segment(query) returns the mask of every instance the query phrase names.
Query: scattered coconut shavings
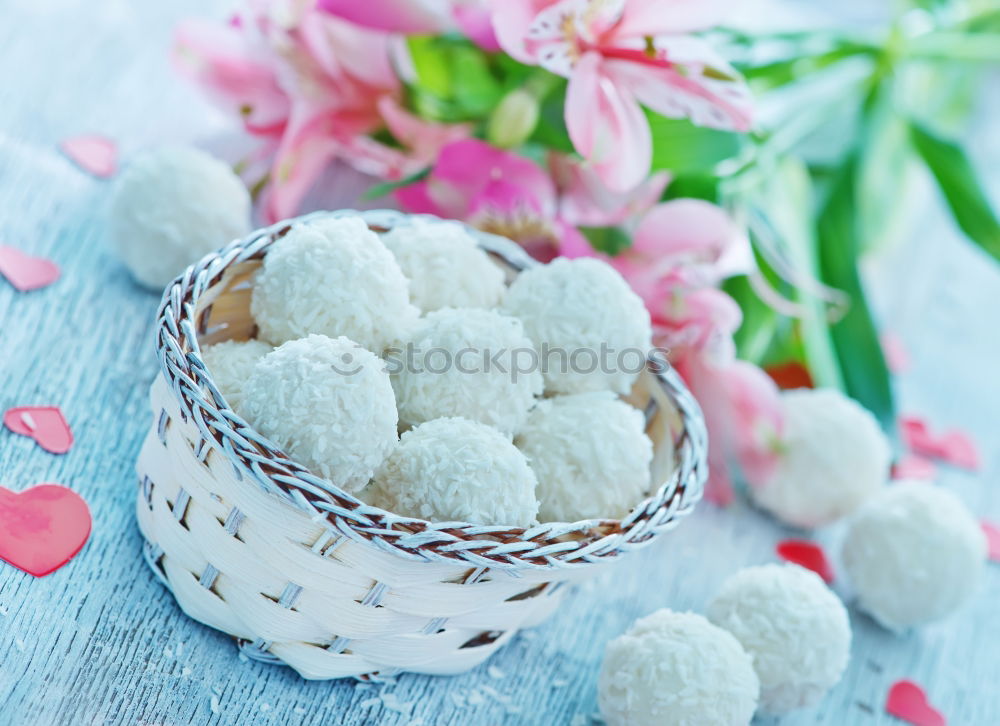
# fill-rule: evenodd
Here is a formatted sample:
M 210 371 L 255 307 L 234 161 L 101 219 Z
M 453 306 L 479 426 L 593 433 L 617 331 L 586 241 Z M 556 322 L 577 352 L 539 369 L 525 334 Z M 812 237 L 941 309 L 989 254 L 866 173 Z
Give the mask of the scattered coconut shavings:
M 449 695 L 454 704 L 459 708 L 464 708 L 466 705 L 466 700 L 464 695 L 456 691 L 451 691 Z
M 191 668 L 187 667 L 183 667 L 181 672 L 181 676 L 185 678 L 189 677 L 192 673 L 193 672 Z
M 8 612 L 9 612 L 7 608 L 2 606 L 0 606 L 0 616 L 7 616 Z
M 307 712 L 305 708 L 300 706 L 297 706 L 293 708 L 293 712 L 297 715 L 303 715 Z
M 163 649 L 163 653 L 166 658 L 171 659 L 174 657 L 174 653 L 172 649 L 170 647 L 166 647 Z
M 468 701 L 469 705 L 479 705 L 484 703 L 485 699 L 482 693 L 480 693 L 478 689 L 473 689 L 468 696 Z
M 25 652 L 26 647 L 24 641 L 20 638 L 15 638 L 14 643 L 16 649 L 20 652 Z
M 210 698 L 210 709 L 213 714 L 218 714 L 221 712 L 221 708 L 219 698 L 213 694 Z
M 245 663 L 249 662 L 249 658 L 246 654 L 241 651 L 238 651 L 237 657 L 240 662 Z
M 212 686 L 211 689 L 212 693 L 213 693 L 218 696 L 221 696 L 222 692 L 221 688 L 217 686 Z
M 363 701 L 358 705 L 358 708 L 363 709 L 367 709 L 376 706 L 382 706 L 382 700 L 377 697 L 373 698 L 370 698 Z
M 413 709 L 413 703 L 400 701 L 394 692 L 383 692 L 381 695 L 381 700 L 385 707 L 390 710 L 406 715 Z
M 487 672 L 490 677 L 496 679 L 501 679 L 505 677 L 505 673 L 495 666 L 491 665 L 487 668 Z
M 408 726 L 424 726 L 425 720 L 421 717 L 417 717 L 409 722 Z
M 563 679 L 554 679 L 551 684 L 553 688 L 562 688 L 568 685 L 568 681 Z
M 587 714 L 580 713 L 576 713 L 571 720 L 570 726 L 586 726 L 589 722 L 589 718 Z
M 513 715 L 520 714 L 522 710 L 521 706 L 512 703 L 508 703 L 505 707 L 506 712 Z
M 260 707 L 259 707 L 262 712 L 267 712 L 271 710 L 271 706 L 270 704 L 265 702 L 265 703 L 260 704 Z

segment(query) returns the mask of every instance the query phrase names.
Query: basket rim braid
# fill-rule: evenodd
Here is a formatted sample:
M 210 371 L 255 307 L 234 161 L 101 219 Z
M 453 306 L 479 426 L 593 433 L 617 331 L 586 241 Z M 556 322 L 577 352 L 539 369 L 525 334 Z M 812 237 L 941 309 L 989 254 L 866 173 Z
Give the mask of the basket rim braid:
M 414 561 L 462 563 L 501 570 L 572 568 L 608 560 L 650 542 L 655 536 L 672 528 L 701 498 L 707 474 L 707 434 L 700 408 L 677 374 L 657 352 L 650 355 L 645 364 L 676 408 L 683 426 L 675 443 L 675 466 L 669 478 L 621 520 L 593 519 L 571 523 L 549 522 L 526 528 L 458 522 L 435 522 L 400 516 L 361 501 L 287 457 L 276 444 L 257 432 L 225 402 L 202 361 L 197 332 L 198 306 L 203 294 L 220 281 L 224 272 L 235 264 L 263 258 L 268 248 L 294 225 L 328 217 L 361 216 L 373 229 L 386 230 L 415 218 L 438 219 L 429 215 L 411 215 L 393 210 L 340 210 L 315 212 L 259 229 L 194 263 L 166 288 L 157 312 L 156 348 L 162 372 L 179 405 L 183 421 L 190 415 L 202 436 L 226 456 L 237 477 L 250 476 L 261 488 L 295 506 L 337 534 Z M 500 257 L 517 271 L 538 263 L 512 241 L 465 226 L 484 250 Z

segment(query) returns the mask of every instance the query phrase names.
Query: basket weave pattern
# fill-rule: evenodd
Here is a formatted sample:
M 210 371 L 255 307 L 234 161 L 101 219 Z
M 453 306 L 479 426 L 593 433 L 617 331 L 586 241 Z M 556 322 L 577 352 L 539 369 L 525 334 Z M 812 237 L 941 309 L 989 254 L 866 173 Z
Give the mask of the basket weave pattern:
M 674 527 L 700 498 L 706 473 L 706 435 L 699 408 L 674 372 L 658 359 L 650 359 L 629 400 L 647 413 L 647 431 L 655 444 L 654 481 L 665 481 L 624 519 L 542 524 L 526 529 L 453 522 L 437 523 L 397 516 L 366 504 L 307 471 L 253 429 L 227 405 L 204 367 L 199 344 L 250 337 L 255 329 L 249 314 L 250 279 L 270 245 L 290 228 L 287 222 L 251 234 L 193 265 L 167 289 L 158 312 L 156 341 L 161 370 L 151 389 L 152 425 L 137 462 L 139 485 L 136 508 L 147 562 L 189 616 L 235 637 L 248 657 L 290 665 L 306 678 L 377 677 L 407 671 L 437 674 L 459 673 L 477 665 L 524 627 L 537 624 L 555 609 L 569 582 L 592 576 L 600 567 Z M 512 275 L 534 262 L 510 241 L 471 230 L 487 252 Z M 411 217 L 392 211 L 360 212 L 373 229 L 382 230 L 406 223 Z M 358 212 L 321 212 L 302 219 Z

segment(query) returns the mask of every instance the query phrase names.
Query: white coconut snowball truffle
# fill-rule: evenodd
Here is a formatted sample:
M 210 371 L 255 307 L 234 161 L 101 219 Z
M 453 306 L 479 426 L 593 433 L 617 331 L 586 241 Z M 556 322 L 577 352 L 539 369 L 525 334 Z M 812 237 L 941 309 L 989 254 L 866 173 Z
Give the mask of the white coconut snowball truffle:
M 549 264 L 530 268 L 519 274 L 508 289 L 501 308 L 523 322 L 527 335 L 534 342 L 546 364 L 544 372 L 546 390 L 558 393 L 572 393 L 599 390 L 611 390 L 621 394 L 628 393 L 642 368 L 651 343 L 650 316 L 643 303 L 617 271 L 598 259 L 557 259 Z
M 518 320 L 491 310 L 467 308 L 454 309 L 446 308 L 429 314 L 419 322 L 409 342 L 412 354 L 390 358 L 390 369 L 399 407 L 400 421 L 413 425 L 441 417 L 458 416 L 490 425 L 509 435 L 521 427 L 543 386 L 534 347 Z
M 850 514 L 881 489 L 888 479 L 891 455 L 889 442 L 872 414 L 855 401 L 834 390 L 824 389 L 799 389 L 782 393 L 784 428 L 781 454 L 773 475 L 761 486 L 748 488 L 756 504 L 787 524 L 804 528 L 812 528 L 824 525 Z
M 608 643 L 598 683 L 600 711 L 609 726 L 742 726 L 749 724 L 757 704 L 759 685 L 750 657 L 731 634 L 713 625 L 703 616 L 691 613 L 678 613 L 663 609 L 635 622 L 629 631 Z
M 795 565 L 770 564 L 742 569 L 727 579 L 708 607 L 707 615 L 711 622 L 733 634 L 753 660 L 754 667 L 760 681 L 760 709 L 766 713 L 778 714 L 815 705 L 840 680 L 849 660 L 851 633 L 848 614 L 840 600 L 815 573 Z
M 887 628 L 898 631 L 944 617 L 959 607 L 970 596 L 982 574 L 986 553 L 985 537 L 974 517 L 954 494 L 926 482 L 899 481 L 893 484 L 866 505 L 851 522 L 844 541 L 842 553 L 844 567 L 854 587 L 860 607 Z
M 231 408 L 242 415 L 243 388 L 255 365 L 260 359 L 272 350 L 272 346 L 259 340 L 252 339 L 244 341 L 226 341 L 204 347 L 201 351 L 202 358 L 213 381 Z
M 419 311 L 408 300 L 408 284 L 398 265 L 377 234 L 371 231 L 359 216 L 323 219 L 296 225 L 270 248 L 256 277 L 252 295 L 251 311 L 263 337 L 276 345 L 311 334 L 320 334 L 334 337 L 343 335 L 372 351 L 379 352 L 405 335 L 415 322 Z
M 332 338 L 320 335 L 311 335 L 305 338 L 288 342 L 264 356 L 254 367 L 243 389 L 243 407 L 248 421 L 261 433 L 271 439 L 291 457 L 318 475 L 349 492 L 358 492 L 368 483 L 373 473 L 397 444 L 397 414 L 392 390 L 383 360 L 344 337 Z
M 165 147 L 137 154 L 116 181 L 110 201 L 110 242 L 113 250 L 123 261 L 137 281 L 147 287 L 161 289 L 189 265 L 249 231 L 251 201 L 247 188 L 228 165 L 204 152 L 190 147 Z
M 398 445 L 378 472 L 365 497 L 374 505 L 400 515 L 434 521 L 460 521 L 481 524 L 527 527 L 535 524 L 538 508 L 535 477 L 523 455 L 507 438 L 491 427 L 466 419 L 455 417 L 428 421 L 403 434 Z
M 539 402 L 515 438 L 515 443 L 525 454 L 538 479 L 539 519 L 543 522 L 552 521 L 573 522 L 585 519 L 604 518 L 621 519 L 640 501 L 649 489 L 653 445 L 644 430 L 645 422 L 642 412 L 622 401 L 609 390 L 552 397 Z
M 473 236 L 458 223 L 415 218 L 409 223 L 395 228 L 382 236 L 383 242 L 393 254 L 409 283 L 410 301 L 425 313 L 448 307 L 475 307 L 490 308 L 498 305 L 505 291 L 505 274 L 477 244 Z

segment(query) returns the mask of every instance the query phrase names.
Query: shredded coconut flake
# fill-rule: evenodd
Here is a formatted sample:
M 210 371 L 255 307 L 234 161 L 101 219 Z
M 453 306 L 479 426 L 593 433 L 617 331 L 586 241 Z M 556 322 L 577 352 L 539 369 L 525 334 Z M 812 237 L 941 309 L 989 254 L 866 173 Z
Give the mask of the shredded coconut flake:
M 515 443 L 525 455 L 538 480 L 539 516 L 540 521 L 572 522 L 594 518 L 622 518 L 646 495 L 650 487 L 650 464 L 653 454 L 652 443 L 644 431 L 645 421 L 642 412 L 622 401 L 609 390 L 553 397 L 542 400 L 531 412 L 525 424 L 515 438 Z
M 397 447 L 377 474 L 373 486 L 364 493 L 374 505 L 402 515 L 436 521 L 463 521 L 480 524 L 499 524 L 515 526 L 529 526 L 535 522 L 538 508 L 535 477 L 522 453 L 499 432 L 485 425 L 460 418 L 441 418 L 422 424 L 403 434 Z
M 531 268 L 520 273 L 508 289 L 501 307 L 508 314 L 520 319 L 528 336 L 540 351 L 545 345 L 550 349 L 544 387 L 552 392 L 569 393 L 608 389 L 624 395 L 629 391 L 651 346 L 651 329 L 650 316 L 643 303 L 617 271 L 599 260 L 558 258 L 549 264 Z M 600 364 L 602 345 L 622 358 L 623 365 L 604 366 Z M 591 351 L 597 363 L 591 371 L 590 355 L 575 351 Z M 635 349 L 637 354 L 625 355 L 627 349 Z
M 431 221 L 416 218 L 383 235 L 382 240 L 394 256 L 408 280 L 411 301 L 425 313 L 448 307 L 495 307 L 500 301 L 505 289 L 503 272 L 476 243 L 475 239 L 457 222 Z
M 716 625 L 730 632 L 752 658 L 761 685 L 760 708 L 763 712 L 777 714 L 815 705 L 839 680 L 848 662 L 851 638 L 848 614 L 840 600 L 815 573 L 795 565 L 770 564 L 741 570 L 726 580 L 708 608 L 708 617 Z
M 257 275 L 252 297 L 251 310 L 264 339 L 279 344 L 315 333 L 332 337 L 345 336 L 370 350 L 379 352 L 405 335 L 416 320 L 419 311 L 409 303 L 407 281 L 395 260 L 379 238 L 360 217 L 344 217 L 296 225 L 270 248 Z
M 347 491 L 357 492 L 367 484 L 373 473 L 397 443 L 397 414 L 391 385 L 383 361 L 344 337 L 333 339 L 320 335 L 311 336 L 286 343 L 265 356 L 254 367 L 244 389 L 244 407 L 249 421 L 297 461 Z

